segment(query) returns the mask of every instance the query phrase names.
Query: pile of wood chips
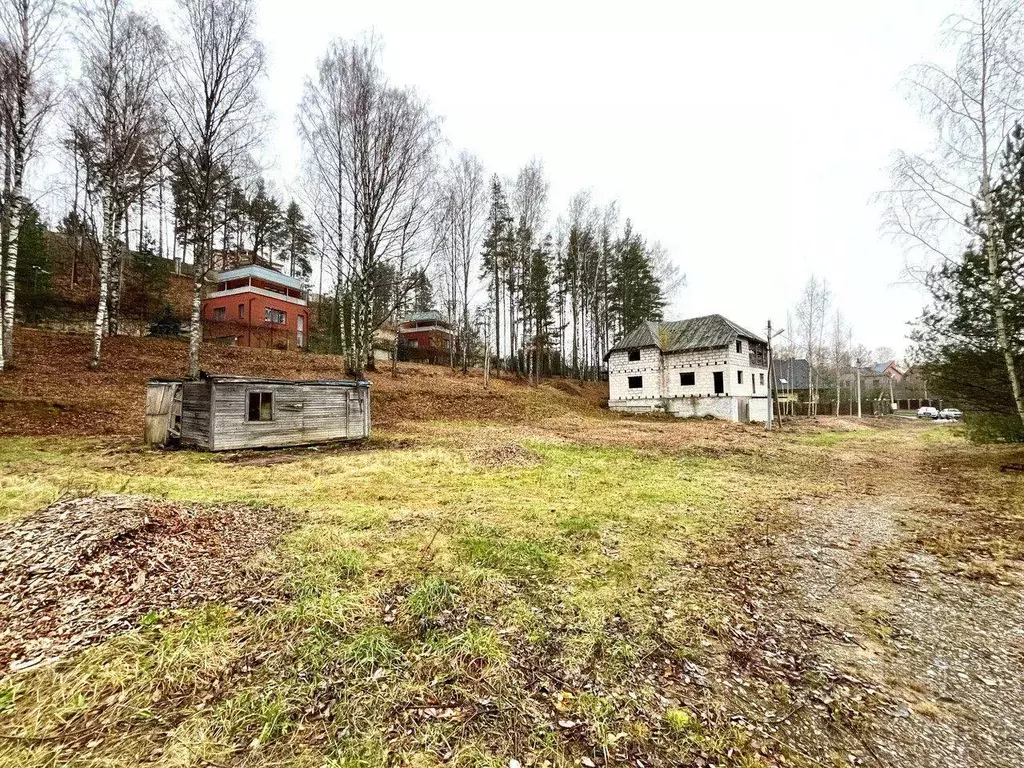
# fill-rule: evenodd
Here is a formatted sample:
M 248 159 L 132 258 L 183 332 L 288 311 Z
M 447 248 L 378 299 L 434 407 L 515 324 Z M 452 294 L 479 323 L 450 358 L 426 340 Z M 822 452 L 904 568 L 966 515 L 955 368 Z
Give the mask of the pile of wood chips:
M 216 601 L 255 609 L 279 596 L 278 578 L 271 567 L 253 563 L 255 556 L 271 547 L 290 526 L 289 519 L 277 511 L 233 505 L 209 506 L 177 503 L 129 495 L 108 495 L 61 501 L 26 518 L 0 524 L 0 671 L 18 671 L 101 641 L 110 635 L 137 627 L 146 614 Z

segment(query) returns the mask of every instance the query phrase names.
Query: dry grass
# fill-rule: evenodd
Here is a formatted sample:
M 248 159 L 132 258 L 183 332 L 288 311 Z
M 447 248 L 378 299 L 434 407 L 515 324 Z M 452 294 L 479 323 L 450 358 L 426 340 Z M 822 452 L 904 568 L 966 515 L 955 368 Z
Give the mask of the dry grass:
M 187 347 L 182 341 L 150 338 L 113 337 L 104 341 L 104 363 L 99 371 L 87 370 L 91 340 L 83 335 L 62 334 L 18 328 L 15 361 L 0 380 L 0 435 L 118 435 L 139 436 L 144 418 L 145 382 L 152 377 L 182 377 L 186 372 Z M 607 386 L 591 383 L 555 381 L 535 388 L 516 378 L 492 378 L 492 388 L 484 389 L 481 371 L 475 370 L 464 375 L 441 366 L 400 364 L 398 378 L 392 378 L 389 369 L 367 375 L 373 386 L 373 420 L 377 426 L 390 426 L 404 420 L 449 419 L 496 421 L 521 423 L 572 412 L 598 417 L 607 398 Z M 337 356 L 261 350 L 206 344 L 202 353 L 202 367 L 208 372 L 292 379 L 347 379 L 342 358 Z
M 741 701 L 716 680 L 747 692 L 764 623 L 733 585 L 756 580 L 742 569 L 751 546 L 798 522 L 797 508 L 897 499 L 942 529 L 971 514 L 970 531 L 1024 496 L 1019 479 L 994 472 L 1008 449 L 968 449 L 958 432 L 893 421 L 860 425 L 844 420 L 801 421 L 768 436 L 757 426 L 613 416 L 597 407 L 599 388 L 562 382 L 536 389 L 503 381 L 491 392 L 440 369 L 408 369 L 399 380 L 374 380 L 374 416 L 383 429 L 360 447 L 212 455 L 150 451 L 98 433 L 133 433 L 141 419 L 141 401 L 122 399 L 149 375 L 181 373 L 169 342 L 112 341 L 112 360 L 136 362 L 97 376 L 82 405 L 51 381 L 60 366 L 37 360 L 2 382 L 4 397 L 53 398 L 69 405 L 48 427 L 33 417 L 26 429 L 93 436 L 0 438 L 0 513 L 13 519 L 63 495 L 117 490 L 203 504 L 230 503 L 286 509 L 301 523 L 268 557 L 284 576 L 286 600 L 259 614 L 221 603 L 152 617 L 145 625 L 43 669 L 29 670 L 0 684 L 0 765 L 155 765 L 464 766 L 635 764 L 804 765 L 831 760 L 835 732 L 852 720 L 845 702 L 807 714 L 818 757 L 808 760 L 786 746 L 792 723 L 779 721 L 774 740 L 759 738 L 733 718 Z M 339 375 L 333 358 L 211 348 L 206 359 L 234 372 L 311 377 Z M 775 685 L 779 713 L 810 679 L 796 675 Z M 804 658 L 806 648 L 777 647 L 778 658 Z M 949 546 L 952 560 L 978 539 L 970 536 Z

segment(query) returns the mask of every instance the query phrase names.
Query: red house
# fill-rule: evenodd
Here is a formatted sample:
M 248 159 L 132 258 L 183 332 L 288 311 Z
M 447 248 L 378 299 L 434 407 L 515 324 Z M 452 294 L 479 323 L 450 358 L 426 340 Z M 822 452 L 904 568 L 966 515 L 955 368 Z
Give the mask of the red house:
M 303 349 L 307 344 L 309 329 L 309 313 L 301 281 L 265 267 L 249 265 L 219 273 L 216 289 L 203 300 L 201 311 L 205 337 L 219 342 L 242 346 L 288 349 Z
M 434 363 L 444 362 L 449 357 L 455 345 L 455 335 L 450 326 L 436 309 L 414 313 L 398 326 L 399 359 L 407 361 L 423 361 Z

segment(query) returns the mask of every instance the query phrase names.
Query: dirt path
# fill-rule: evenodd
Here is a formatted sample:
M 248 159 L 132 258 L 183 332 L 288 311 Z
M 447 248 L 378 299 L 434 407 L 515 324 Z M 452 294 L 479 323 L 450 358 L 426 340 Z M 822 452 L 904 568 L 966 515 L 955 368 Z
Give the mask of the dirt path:
M 823 639 L 821 653 L 839 666 L 878 686 L 887 702 L 865 740 L 869 761 L 882 766 L 1018 766 L 1024 763 L 1024 593 L 1019 586 L 991 584 L 951 574 L 940 559 L 924 551 L 913 542 L 915 529 L 928 523 L 900 511 L 895 502 L 890 505 L 872 504 L 825 510 L 804 508 L 804 524 L 781 542 L 794 568 L 791 595 L 794 611 L 835 630 L 837 639 Z

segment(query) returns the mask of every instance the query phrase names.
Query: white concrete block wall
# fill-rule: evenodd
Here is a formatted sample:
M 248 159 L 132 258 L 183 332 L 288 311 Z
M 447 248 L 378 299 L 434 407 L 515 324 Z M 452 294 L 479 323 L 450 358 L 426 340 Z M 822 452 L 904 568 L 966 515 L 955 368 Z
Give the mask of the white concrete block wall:
M 767 393 L 768 382 L 767 373 L 767 367 L 755 367 L 750 365 L 750 342 L 745 339 L 736 339 L 729 348 L 730 382 L 726 389 L 732 394 L 739 396 L 759 396 Z M 743 384 L 738 383 L 737 371 L 743 371 Z M 736 352 L 736 341 L 740 342 L 743 351 Z M 765 381 L 760 380 L 763 374 Z
M 765 422 L 767 418 L 768 402 L 767 396 L 763 397 L 756 396 L 750 398 L 749 409 L 750 418 L 751 422 Z
M 609 358 L 609 400 L 615 402 L 626 401 L 659 400 L 663 397 L 662 388 L 661 351 L 654 347 L 640 348 L 640 361 L 628 361 L 628 351 L 613 351 Z M 643 386 L 639 389 L 630 389 L 628 379 L 633 376 L 643 376 Z
M 738 415 L 738 404 L 736 398 L 724 396 L 718 397 L 682 397 L 674 398 L 667 403 L 667 412 L 682 418 L 710 416 L 731 421 L 737 421 Z
M 715 396 L 714 383 L 714 371 L 723 371 L 725 393 L 729 392 L 728 356 L 725 348 L 718 349 L 668 354 L 665 361 L 666 379 L 665 393 L 667 397 Z M 680 373 L 694 372 L 695 385 L 687 386 L 681 384 Z
M 609 406 L 615 410 L 648 411 L 662 408 L 679 416 L 713 416 L 734 421 L 738 419 L 739 409 L 736 397 L 759 397 L 767 392 L 767 368 L 752 368 L 749 359 L 749 342 L 742 340 L 742 352 L 736 352 L 735 340 L 730 346 L 713 349 L 665 355 L 663 361 L 660 350 L 654 347 L 641 348 L 639 361 L 628 361 L 628 351 L 614 351 L 609 357 Z M 714 391 L 714 374 L 717 370 L 723 373 L 724 393 L 716 395 Z M 628 382 L 630 376 L 642 376 L 643 387 L 630 390 Z M 680 373 L 694 372 L 694 385 L 681 385 Z M 744 371 L 744 381 L 739 385 L 737 371 Z M 751 400 L 751 419 L 758 404 Z M 760 419 L 764 418 L 766 406 L 762 405 Z M 765 374 L 765 383 L 761 383 L 760 374 Z M 751 379 L 756 376 L 756 389 Z

